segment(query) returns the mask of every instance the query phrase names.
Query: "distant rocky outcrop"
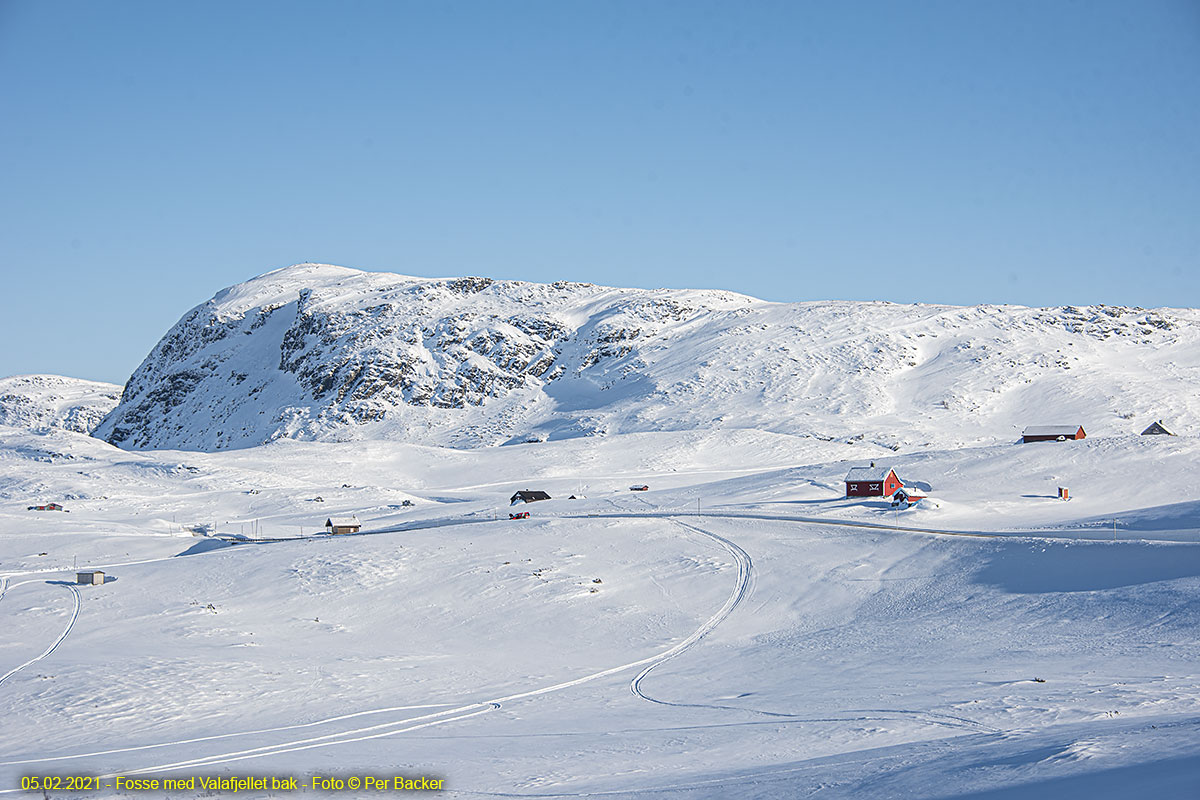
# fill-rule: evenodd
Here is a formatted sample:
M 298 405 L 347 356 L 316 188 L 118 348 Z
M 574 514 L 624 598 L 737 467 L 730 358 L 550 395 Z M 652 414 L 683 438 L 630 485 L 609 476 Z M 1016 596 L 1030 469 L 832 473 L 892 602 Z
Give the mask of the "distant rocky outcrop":
M 757 428 L 835 439 L 870 439 L 894 448 L 1006 439 L 1025 424 L 1062 419 L 1087 420 L 1089 433 L 1118 430 L 1130 415 L 1163 414 L 1163 397 L 1170 397 L 1175 420 L 1200 413 L 1198 312 L 1097 307 L 1038 309 L 1004 306 L 959 307 L 856 302 L 768 303 L 731 292 L 623 289 L 564 282 L 544 284 L 476 278 L 426 279 L 308 264 L 278 270 L 229 288 L 184 315 L 130 378 L 120 403 L 94 434 L 127 449 L 171 448 L 205 450 L 251 446 L 283 437 L 325 440 L 387 438 L 432 445 L 477 446 L 619 432 L 698 428 Z
M 53 375 L 19 375 L 0 379 L 0 424 L 32 430 L 61 429 L 82 433 L 91 433 L 96 427 L 117 405 L 121 395 L 121 387 L 111 384 Z

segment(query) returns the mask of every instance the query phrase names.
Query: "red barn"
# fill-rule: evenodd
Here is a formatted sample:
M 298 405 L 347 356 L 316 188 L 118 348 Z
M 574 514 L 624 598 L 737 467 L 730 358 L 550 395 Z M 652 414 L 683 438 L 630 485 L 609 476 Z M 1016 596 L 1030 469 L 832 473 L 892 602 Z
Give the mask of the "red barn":
M 893 468 L 885 466 L 878 467 L 873 463 L 868 467 L 856 467 L 851 469 L 845 478 L 846 488 L 846 497 L 888 497 L 903 486 L 903 482 L 898 478 Z
M 1047 425 L 1045 426 L 1029 426 L 1024 430 L 1022 439 L 1023 443 L 1043 441 L 1076 440 L 1084 439 L 1087 435 L 1081 425 Z

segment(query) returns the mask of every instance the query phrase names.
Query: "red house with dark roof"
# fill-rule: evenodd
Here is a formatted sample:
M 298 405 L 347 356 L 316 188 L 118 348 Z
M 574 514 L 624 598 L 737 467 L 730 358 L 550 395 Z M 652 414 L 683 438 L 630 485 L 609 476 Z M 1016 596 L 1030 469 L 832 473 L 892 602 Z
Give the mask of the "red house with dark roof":
M 893 468 L 886 466 L 877 467 L 873 461 L 870 467 L 855 467 L 850 470 L 845 478 L 846 490 L 846 497 L 889 497 L 902 487 L 903 483 L 896 474 Z

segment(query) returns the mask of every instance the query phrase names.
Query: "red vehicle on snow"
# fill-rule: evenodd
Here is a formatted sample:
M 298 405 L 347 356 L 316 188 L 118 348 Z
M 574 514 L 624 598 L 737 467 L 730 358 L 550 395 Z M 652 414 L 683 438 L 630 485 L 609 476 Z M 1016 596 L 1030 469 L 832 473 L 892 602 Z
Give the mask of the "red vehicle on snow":
M 530 512 L 524 511 L 525 512 L 512 513 L 511 512 L 509 516 L 510 520 L 515 520 L 526 519 L 530 518 Z

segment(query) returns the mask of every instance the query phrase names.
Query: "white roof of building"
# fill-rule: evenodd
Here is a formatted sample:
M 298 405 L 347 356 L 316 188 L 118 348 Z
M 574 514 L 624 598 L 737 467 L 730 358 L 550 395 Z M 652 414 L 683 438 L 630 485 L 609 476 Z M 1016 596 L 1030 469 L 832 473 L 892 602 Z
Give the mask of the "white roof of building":
M 885 465 L 881 466 L 855 467 L 850 469 L 845 479 L 846 482 L 852 482 L 856 481 L 860 482 L 883 481 L 886 477 L 893 469 L 890 465 Z
M 357 526 L 361 527 L 361 524 L 356 516 L 352 516 L 348 517 L 331 517 L 327 520 L 326 527 L 340 527 Z
M 1074 436 L 1082 426 L 1077 425 L 1041 425 L 1029 426 L 1023 431 L 1023 436 Z

